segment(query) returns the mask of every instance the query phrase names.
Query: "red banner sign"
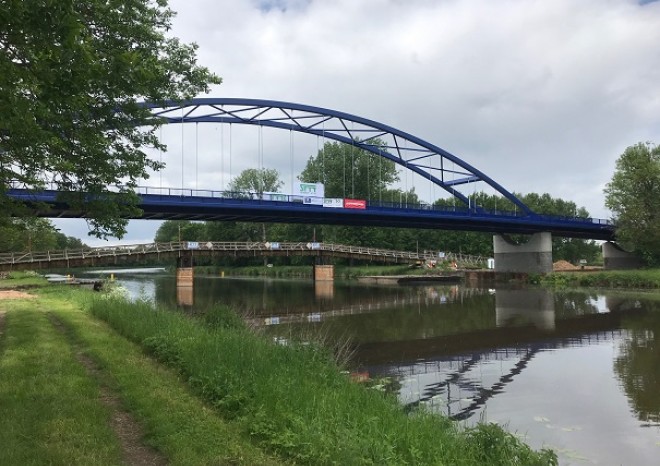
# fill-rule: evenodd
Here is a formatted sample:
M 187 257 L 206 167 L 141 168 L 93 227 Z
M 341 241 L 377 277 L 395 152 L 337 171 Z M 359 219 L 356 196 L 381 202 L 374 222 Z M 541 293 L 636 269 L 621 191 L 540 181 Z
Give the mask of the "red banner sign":
M 344 199 L 344 208 L 355 209 L 366 209 L 366 200 L 348 199 Z

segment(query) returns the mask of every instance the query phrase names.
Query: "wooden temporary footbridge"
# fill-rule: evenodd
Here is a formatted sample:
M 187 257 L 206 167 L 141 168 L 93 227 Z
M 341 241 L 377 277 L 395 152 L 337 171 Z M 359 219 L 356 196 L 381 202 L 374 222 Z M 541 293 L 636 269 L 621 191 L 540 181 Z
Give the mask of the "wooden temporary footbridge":
M 204 242 L 179 241 L 142 244 L 35 252 L 22 252 L 0 253 L 0 270 L 22 270 L 73 267 L 93 267 L 107 265 L 126 265 L 139 263 L 146 260 L 175 258 L 184 256 L 195 257 L 229 256 L 233 257 L 294 256 L 337 257 L 384 263 L 403 263 L 427 266 L 447 261 L 461 267 L 472 266 L 484 266 L 487 259 L 483 257 L 434 251 L 404 251 L 316 242 Z

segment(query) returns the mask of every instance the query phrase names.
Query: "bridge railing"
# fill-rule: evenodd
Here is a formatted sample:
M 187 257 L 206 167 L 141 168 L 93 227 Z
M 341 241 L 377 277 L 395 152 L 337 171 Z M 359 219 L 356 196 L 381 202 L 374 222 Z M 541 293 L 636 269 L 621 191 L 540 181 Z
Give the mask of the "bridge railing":
M 369 258 L 384 258 L 400 260 L 421 261 L 448 261 L 463 264 L 475 265 L 485 263 L 486 259 L 480 256 L 475 256 L 434 251 L 401 251 L 369 247 L 316 242 L 251 242 L 177 241 L 90 248 L 0 253 L 0 265 L 10 266 L 14 264 L 37 263 L 47 263 L 59 261 L 72 261 L 99 258 L 137 256 L 188 251 L 193 253 L 197 251 L 204 252 L 250 252 L 271 254 L 279 252 L 304 252 L 309 254 L 325 252 L 331 254 L 341 254 Z
M 557 221 L 569 223 L 587 223 L 607 226 L 612 225 L 612 221 L 605 219 L 539 214 L 529 215 L 521 211 L 499 210 L 488 210 L 481 207 L 450 206 L 408 202 L 404 196 L 398 201 L 366 200 L 367 208 L 407 210 L 450 213 L 455 216 L 477 216 L 481 215 L 502 218 L 518 218 L 529 217 L 536 220 L 542 220 Z M 195 199 L 196 201 L 224 199 L 229 201 L 234 200 L 243 201 L 247 200 L 258 203 L 270 204 L 275 203 L 289 203 L 304 204 L 306 196 L 263 192 L 202 189 L 151 186 L 139 186 L 134 189 L 137 194 L 148 196 L 163 196 Z M 25 184 L 14 181 L 9 183 L 10 189 L 23 190 L 31 190 Z M 45 189 L 55 193 L 59 188 L 53 183 L 45 184 Z M 323 198 L 316 198 L 309 206 L 318 208 L 323 202 Z

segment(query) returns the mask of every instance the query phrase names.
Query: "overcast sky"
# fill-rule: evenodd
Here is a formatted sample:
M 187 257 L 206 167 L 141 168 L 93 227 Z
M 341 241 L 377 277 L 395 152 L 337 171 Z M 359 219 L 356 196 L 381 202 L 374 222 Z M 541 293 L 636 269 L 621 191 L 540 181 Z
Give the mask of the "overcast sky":
M 431 142 L 467 161 L 510 191 L 548 193 L 586 207 L 593 217 L 606 218 L 610 215 L 604 206 L 603 188 L 613 174 L 616 159 L 628 146 L 641 141 L 660 142 L 660 2 L 621 0 L 169 0 L 177 14 L 172 33 L 186 42 L 197 42 L 199 62 L 224 78 L 209 96 L 274 99 L 330 108 L 385 123 Z M 223 130 L 207 128 L 201 136 L 183 135 L 188 145 L 197 137 L 199 169 L 188 168 L 185 181 L 181 176 L 180 139 L 168 133 L 171 162 L 165 174 L 154 176 L 150 182 L 216 188 L 230 179 L 226 164 L 210 153 L 210 139 L 227 138 Z M 131 222 L 124 244 L 152 241 L 158 222 Z M 65 234 L 81 237 L 89 244 L 101 244 L 87 236 L 83 220 L 55 221 Z M 244 146 L 251 146 L 254 154 L 256 135 L 234 138 L 234 176 L 239 172 Z M 300 136 L 300 165 L 315 151 L 318 141 Z M 264 138 L 264 152 L 275 153 L 285 145 L 281 140 Z

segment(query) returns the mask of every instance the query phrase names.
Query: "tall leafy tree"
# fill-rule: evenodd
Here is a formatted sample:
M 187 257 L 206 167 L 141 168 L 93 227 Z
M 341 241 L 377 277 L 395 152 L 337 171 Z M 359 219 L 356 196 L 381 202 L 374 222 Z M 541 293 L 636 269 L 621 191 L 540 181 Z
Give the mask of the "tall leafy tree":
M 63 192 L 62 199 L 75 209 L 85 211 L 89 219 L 90 233 L 100 237 L 121 236 L 125 233 L 126 214 L 136 211 L 138 199 L 134 192 L 138 179 L 147 178 L 149 171 L 161 168 L 160 163 L 147 155 L 146 148 L 164 148 L 154 133 L 160 123 L 138 102 L 145 100 L 156 102 L 187 99 L 208 91 L 210 85 L 220 83 L 220 78 L 196 63 L 196 45 L 183 43 L 167 35 L 174 13 L 164 0 L 6 0 L 0 4 L 0 152 L 0 220 L 32 212 L 26 206 L 11 200 L 6 194 L 11 183 L 38 190 L 48 186 Z
M 521 200 L 531 208 L 535 213 L 559 216 L 583 218 L 585 219 L 590 217 L 589 212 L 583 207 L 578 207 L 574 202 L 558 198 L 553 198 L 550 194 L 546 193 L 540 195 L 536 193 L 530 193 L 525 195 L 520 196 Z M 575 238 L 570 238 L 553 236 L 553 258 L 556 260 L 566 260 L 573 263 L 576 263 L 582 260 L 592 263 L 598 260 L 600 252 L 600 246 L 593 241 Z
M 177 220 L 168 220 L 161 224 L 156 233 L 154 241 L 159 242 L 195 241 L 205 241 L 205 229 L 204 224 L 200 222 L 196 222 Z
M 399 179 L 396 169 L 395 163 L 384 158 L 361 149 L 354 145 L 335 142 L 326 142 L 315 156 L 310 157 L 305 167 L 298 178 L 304 182 L 320 182 L 324 184 L 326 197 L 348 198 L 356 198 L 374 200 L 379 200 L 388 186 Z M 371 141 L 372 144 L 382 144 L 378 141 Z
M 660 264 L 660 146 L 647 142 L 628 147 L 617 161 L 614 175 L 604 190 L 606 196 L 605 204 L 613 212 L 616 225 L 616 234 L 618 240 L 641 253 L 650 264 Z
M 309 158 L 305 167 L 297 178 L 304 182 L 319 182 L 324 184 L 326 197 L 337 198 L 355 198 L 387 202 L 391 196 L 387 191 L 389 185 L 399 180 L 395 164 L 381 157 L 359 148 L 355 145 L 336 142 L 326 142 L 318 152 Z M 369 244 L 376 247 L 381 246 L 377 240 L 376 229 L 372 228 L 340 226 L 321 226 L 316 228 L 315 236 L 319 241 L 349 244 Z M 375 140 L 371 143 L 378 145 L 382 143 Z
M 231 180 L 228 186 L 230 191 L 246 193 L 254 193 L 261 194 L 265 192 L 276 192 L 282 187 L 283 183 L 279 178 L 279 172 L 275 169 L 270 169 L 266 168 L 256 169 L 251 168 L 242 171 L 238 176 Z
M 248 195 L 252 193 L 260 195 L 266 192 L 276 192 L 282 187 L 283 183 L 279 178 L 279 172 L 275 169 L 260 168 L 262 169 L 246 169 L 230 182 L 228 186 L 230 190 Z M 255 241 L 267 239 L 267 232 L 266 223 L 259 224 L 243 222 L 237 222 L 232 225 L 226 225 L 231 228 L 234 237 L 230 240 L 235 241 Z

